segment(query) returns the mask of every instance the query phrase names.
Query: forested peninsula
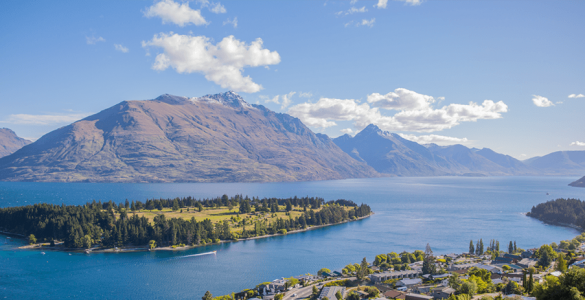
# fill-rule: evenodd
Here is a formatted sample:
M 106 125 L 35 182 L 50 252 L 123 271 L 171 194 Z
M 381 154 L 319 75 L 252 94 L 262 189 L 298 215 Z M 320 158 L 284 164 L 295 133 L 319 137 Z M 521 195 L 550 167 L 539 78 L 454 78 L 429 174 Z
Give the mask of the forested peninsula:
M 38 204 L 0 209 L 0 231 L 29 238 L 29 243 L 36 247 L 42 245 L 64 250 L 86 249 L 108 251 L 124 249 L 143 250 L 172 250 L 242 239 L 263 237 L 294 232 L 361 219 L 373 213 L 367 204 L 356 205 L 353 201 L 343 199 L 327 201 L 320 197 L 261 198 L 238 195 L 232 197 L 224 196 L 214 198 L 197 200 L 191 197 L 168 199 L 150 199 L 145 202 L 127 200 L 123 203 L 94 201 L 83 205 L 68 205 Z
M 527 213 L 527 215 L 549 224 L 573 227 L 580 230 L 585 230 L 585 202 L 578 199 L 569 198 L 569 199 L 560 198 L 558 199 L 545 202 L 532 207 L 531 211 Z

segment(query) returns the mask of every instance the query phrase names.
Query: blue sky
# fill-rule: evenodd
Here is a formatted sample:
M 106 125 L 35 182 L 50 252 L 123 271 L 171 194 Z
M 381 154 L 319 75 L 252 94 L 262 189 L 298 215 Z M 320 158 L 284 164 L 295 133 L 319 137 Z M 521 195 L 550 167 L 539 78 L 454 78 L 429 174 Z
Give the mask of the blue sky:
M 559 150 L 585 150 L 585 96 L 585 43 L 582 17 L 585 10 L 584 1 L 342 1 L 251 1 L 187 2 L 166 0 L 161 1 L 67 1 L 47 2 L 5 1 L 0 4 L 0 35 L 3 45 L 0 49 L 0 105 L 0 127 L 12 128 L 20 136 L 35 139 L 50 131 L 125 100 L 152 99 L 164 93 L 193 97 L 234 90 L 251 103 L 260 103 L 275 111 L 289 113 L 300 118 L 315 131 L 335 137 L 347 132 L 354 134 L 370 123 L 419 142 L 462 143 L 470 147 L 486 147 L 522 159 Z

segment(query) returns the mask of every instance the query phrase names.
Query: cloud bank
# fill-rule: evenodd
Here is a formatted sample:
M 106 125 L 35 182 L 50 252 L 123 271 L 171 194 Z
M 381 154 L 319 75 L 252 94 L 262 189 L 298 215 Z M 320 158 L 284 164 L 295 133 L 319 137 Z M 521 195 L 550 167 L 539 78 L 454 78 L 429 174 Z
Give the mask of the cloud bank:
M 164 53 L 157 54 L 152 69 L 161 71 L 171 67 L 179 73 L 203 73 L 206 79 L 226 88 L 241 92 L 252 93 L 260 91 L 262 86 L 252 81 L 251 76 L 242 76 L 243 68 L 273 65 L 280 63 L 281 59 L 279 53 L 263 48 L 263 41 L 259 38 L 249 44 L 238 40 L 233 36 L 226 37 L 216 45 L 212 44 L 209 38 L 201 36 L 180 35 L 172 32 L 168 34 L 162 33 L 154 36 L 152 40 L 142 42 L 142 47 L 158 47 L 163 49 Z
M 585 146 L 585 142 L 582 142 L 576 141 L 574 142 L 573 142 L 569 145 L 572 146 Z
M 572 94 L 567 97 L 569 98 L 584 98 L 585 96 L 585 95 L 581 94 Z
M 0 122 L 1 123 L 19 124 L 34 125 L 46 125 L 62 123 L 71 123 L 77 121 L 86 117 L 91 114 L 85 113 L 74 113 L 76 114 L 54 115 L 42 115 L 20 114 L 15 114 L 9 115 L 8 119 Z
M 462 122 L 472 122 L 482 119 L 497 119 L 502 117 L 502 113 L 507 112 L 508 107 L 503 101 L 495 102 L 487 99 L 480 104 L 472 102 L 468 104 L 452 104 L 438 108 L 433 108 L 430 104 L 434 102 L 434 98 L 404 89 L 398 89 L 385 95 L 375 93 L 368 96 L 368 103 L 360 103 L 353 99 L 320 98 L 316 103 L 302 103 L 291 107 L 287 112 L 300 119 L 309 126 L 325 128 L 337 125 L 336 121 L 353 121 L 356 128 L 360 130 L 373 123 L 385 131 L 405 131 L 428 132 L 439 131 L 457 126 Z M 383 115 L 380 109 L 389 110 L 400 110 L 392 116 Z

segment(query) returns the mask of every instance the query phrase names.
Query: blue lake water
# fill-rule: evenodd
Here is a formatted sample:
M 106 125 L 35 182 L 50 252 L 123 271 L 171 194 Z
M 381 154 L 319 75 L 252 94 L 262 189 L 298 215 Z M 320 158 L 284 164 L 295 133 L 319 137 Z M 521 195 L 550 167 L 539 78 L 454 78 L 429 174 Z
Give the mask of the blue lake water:
M 365 220 L 313 230 L 297 234 L 204 247 L 182 252 L 151 252 L 108 254 L 74 254 L 46 251 L 45 256 L 38 251 L 14 249 L 24 241 L 13 240 L 7 245 L 5 237 L 0 235 L 0 298 L 12 299 L 65 298 L 96 299 L 136 299 L 199 298 L 208 290 L 217 296 L 252 287 L 259 283 L 277 278 L 316 272 L 320 268 L 340 269 L 350 263 L 359 262 L 365 256 L 370 262 L 376 254 L 423 249 L 428 242 L 436 253 L 465 252 L 468 248 L 469 240 L 482 238 L 486 244 L 491 239 L 498 239 L 504 249 L 511 240 L 515 240 L 520 248 L 529 248 L 574 237 L 578 232 L 574 229 L 546 225 L 524 215 L 533 205 L 560 197 L 585 198 L 585 189 L 567 187 L 577 177 L 491 177 L 477 178 L 455 177 L 434 177 L 430 178 L 385 178 L 311 182 L 281 183 L 149 184 L 37 183 L 22 183 L 0 182 L 0 207 L 25 205 L 40 202 L 74 204 L 83 204 L 94 199 L 105 201 L 144 200 L 148 198 L 192 196 L 199 198 L 239 194 L 262 197 L 319 196 L 329 200 L 343 198 L 370 205 L 376 214 Z M 217 250 L 217 255 L 185 256 Z

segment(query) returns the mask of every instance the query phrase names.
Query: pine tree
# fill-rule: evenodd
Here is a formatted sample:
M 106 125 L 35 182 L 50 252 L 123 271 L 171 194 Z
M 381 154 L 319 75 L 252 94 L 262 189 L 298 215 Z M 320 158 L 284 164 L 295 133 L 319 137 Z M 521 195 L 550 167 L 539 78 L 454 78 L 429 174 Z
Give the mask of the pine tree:
M 212 295 L 208 290 L 202 298 L 202 300 L 213 300 L 213 296 Z
M 508 253 L 510 254 L 514 253 L 514 248 L 513 243 L 514 242 L 510 241 L 508 249 Z
M 559 271 L 564 272 L 567 270 L 567 263 L 565 259 L 564 260 L 564 255 L 561 253 L 559 253 L 557 261 L 556 269 Z
M 500 246 L 499 241 L 496 240 L 496 246 L 495 244 L 496 248 L 496 251 L 499 252 L 500 250 Z
M 527 292 L 530 293 L 531 293 L 534 287 L 534 284 L 533 273 L 531 270 L 529 277 L 527 288 Z
M 528 283 L 527 281 L 527 277 L 526 270 L 523 270 L 523 279 L 522 288 L 523 286 L 524 290 L 527 290 Z
M 514 241 L 514 248 L 513 246 L 514 250 L 514 253 L 518 252 L 517 251 L 516 241 Z
M 429 244 L 427 244 L 424 255 L 423 264 L 422 270 L 423 274 L 436 274 L 436 270 L 435 261 L 432 250 Z
M 469 254 L 472 254 L 472 256 L 475 252 L 475 248 L 472 240 L 470 240 L 469 249 Z
M 480 239 L 480 253 L 478 254 L 483 255 L 484 251 L 484 245 L 482 239 Z

